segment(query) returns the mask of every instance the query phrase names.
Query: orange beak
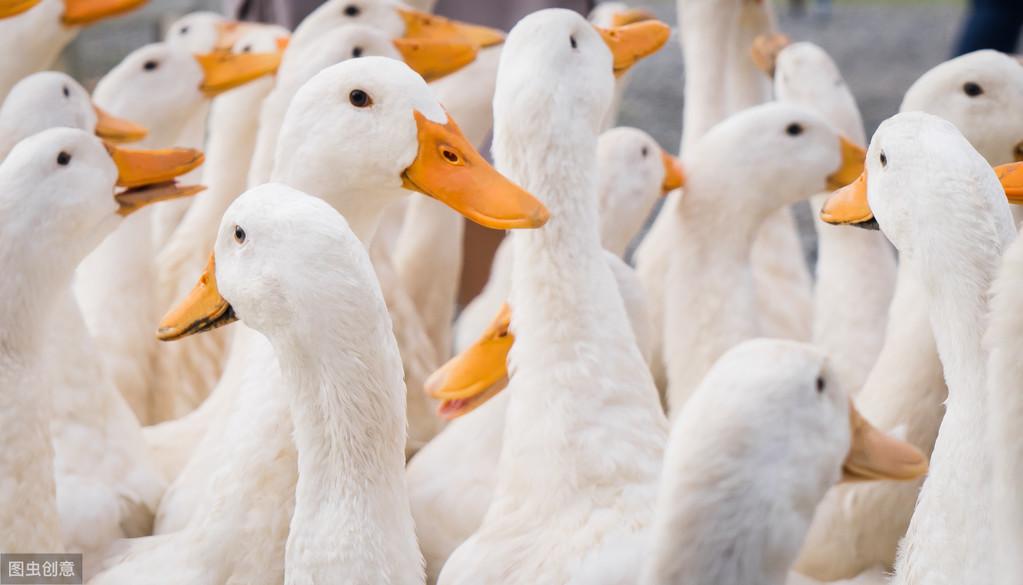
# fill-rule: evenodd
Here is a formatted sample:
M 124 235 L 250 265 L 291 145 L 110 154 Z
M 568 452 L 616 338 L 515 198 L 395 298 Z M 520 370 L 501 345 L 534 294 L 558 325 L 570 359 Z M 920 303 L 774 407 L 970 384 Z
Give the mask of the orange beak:
M 41 0 L 0 0 L 0 19 L 13 17 L 29 10 L 39 4 Z
M 61 21 L 67 26 L 78 26 L 90 24 L 100 20 L 119 15 L 133 10 L 145 4 L 146 0 L 64 0 L 65 10 Z
M 164 316 L 159 325 L 157 336 L 161 341 L 172 341 L 194 334 L 212 330 L 237 320 L 232 307 L 220 294 L 217 286 L 214 255 L 211 254 L 207 265 L 197 284 L 184 300 Z
M 773 78 L 775 71 L 778 56 L 782 50 L 792 43 L 789 37 L 780 33 L 773 33 L 771 34 L 761 34 L 756 37 L 751 48 L 751 57 L 754 63 L 758 68 L 769 76 Z
M 670 27 L 662 22 L 654 20 L 649 20 L 623 26 L 604 29 L 599 27 L 595 27 L 611 51 L 613 58 L 613 71 L 616 77 L 623 75 L 640 60 L 652 54 L 661 48 L 667 41 L 670 36 Z
M 478 47 L 484 48 L 503 43 L 506 35 L 501 31 L 487 27 L 469 24 L 405 8 L 396 9 L 405 23 L 405 30 L 402 38 L 409 39 L 429 39 L 447 41 L 465 41 Z
M 446 124 L 435 123 L 416 111 L 415 115 L 418 131 L 419 150 L 415 159 L 402 175 L 404 188 L 434 197 L 469 219 L 481 225 L 495 229 L 537 228 L 545 224 L 550 214 L 541 202 L 499 173 L 476 151 L 450 117 Z
M 848 482 L 889 479 L 894 480 L 911 480 L 922 476 L 928 471 L 928 461 L 921 451 L 911 444 L 891 437 L 871 425 L 850 402 L 849 414 L 851 433 L 851 442 L 850 449 L 843 464 L 843 482 Z
M 510 307 L 505 303 L 498 314 L 480 338 L 470 347 L 450 360 L 428 378 L 424 388 L 428 395 L 442 402 L 437 410 L 439 415 L 450 420 L 471 412 L 499 393 L 507 384 L 507 356 L 514 342 L 514 336 L 509 332 L 511 314 Z
M 98 119 L 97 120 L 95 130 L 96 135 L 105 141 L 116 143 L 135 142 L 143 139 L 147 134 L 146 128 L 124 119 L 116 117 L 106 112 L 97 106 L 93 106 Z
M 418 73 L 428 82 L 441 78 L 461 69 L 475 60 L 477 53 L 476 45 L 463 41 L 456 40 L 450 41 L 427 39 L 397 39 L 393 42 L 406 64 Z
M 276 73 L 283 55 L 283 50 L 269 53 L 234 53 L 219 51 L 195 56 L 203 71 L 204 78 L 200 88 L 207 96 L 212 97 L 243 85 L 264 76 Z
M 862 225 L 866 227 L 875 227 L 876 223 L 868 201 L 867 190 L 867 175 L 865 171 L 854 182 L 834 192 L 825 202 L 820 213 L 821 220 L 827 223 L 837 225 Z
M 843 137 L 839 138 L 840 143 L 841 163 L 839 169 L 834 173 L 828 177 L 827 185 L 830 190 L 838 189 L 851 183 L 857 179 L 864 171 L 866 152 L 863 148 Z
M 1023 162 L 1016 162 L 997 166 L 994 170 L 1004 189 L 1009 202 L 1015 204 L 1023 204 Z
M 192 195 L 204 189 L 200 186 L 179 187 L 174 181 L 175 178 L 188 172 L 199 166 L 204 160 L 203 154 L 197 150 L 181 148 L 154 150 L 127 150 L 106 143 L 107 149 L 118 170 L 118 178 L 117 185 L 128 188 L 114 195 L 119 205 L 118 214 L 125 216 L 147 205 L 158 202 Z
M 662 183 L 662 194 L 666 195 L 670 192 L 680 188 L 685 184 L 685 175 L 680 161 L 675 157 L 662 150 L 662 161 L 664 168 L 664 179 Z

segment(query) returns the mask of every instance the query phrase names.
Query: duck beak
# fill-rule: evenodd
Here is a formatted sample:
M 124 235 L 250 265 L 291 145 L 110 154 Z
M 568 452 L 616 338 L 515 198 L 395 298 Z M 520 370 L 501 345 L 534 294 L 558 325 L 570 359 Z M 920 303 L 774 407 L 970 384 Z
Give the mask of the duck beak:
M 863 481 L 889 479 L 896 480 L 911 480 L 922 476 L 928 471 L 928 461 L 921 451 L 911 444 L 894 438 L 873 427 L 857 410 L 850 401 L 849 417 L 851 432 L 851 442 L 850 449 L 843 464 L 843 482 Z
M 500 30 L 487 27 L 469 24 L 405 8 L 396 9 L 406 24 L 403 38 L 408 39 L 459 40 L 468 42 L 480 48 L 484 48 L 503 43 L 506 35 Z
M 638 8 L 631 8 L 615 12 L 611 18 L 613 27 L 620 27 L 637 23 L 656 19 L 656 15 L 649 10 Z
M 172 341 L 194 334 L 212 330 L 237 321 L 233 308 L 220 294 L 217 286 L 214 255 L 211 254 L 207 265 L 197 284 L 185 299 L 163 317 L 158 327 L 157 338 L 162 341 Z
M 269 53 L 234 53 L 219 51 L 195 56 L 203 70 L 204 78 L 200 88 L 207 96 L 212 97 L 243 85 L 264 76 L 276 73 L 282 58 L 283 50 Z
M 243 28 L 240 22 L 231 20 L 226 20 L 216 24 L 216 40 L 214 44 L 214 51 L 230 52 L 236 42 L 240 37 L 243 31 Z
M 65 9 L 62 19 L 64 26 L 77 26 L 90 24 L 109 17 L 116 16 L 135 9 L 145 4 L 146 0 L 64 0 Z
M 778 56 L 782 50 L 792 43 L 788 36 L 780 33 L 773 33 L 771 34 L 761 34 L 756 37 L 751 48 L 751 57 L 755 65 L 769 77 L 773 78 L 775 71 Z
M 841 164 L 838 170 L 827 178 L 827 186 L 829 190 L 833 190 L 841 188 L 855 181 L 864 171 L 864 167 L 866 155 L 866 151 L 862 148 L 844 137 L 839 137 L 840 142 Z
M 474 344 L 450 360 L 428 378 L 424 389 L 430 397 L 442 401 L 437 412 L 442 417 L 451 420 L 474 410 L 504 389 L 507 384 L 507 356 L 514 342 L 514 337 L 509 330 L 511 314 L 510 308 L 505 302 L 497 316 Z
M 641 59 L 650 55 L 658 50 L 667 42 L 671 31 L 669 26 L 657 20 L 649 20 L 619 27 L 605 28 L 595 27 L 611 51 L 613 58 L 613 71 L 616 77 L 623 75 Z
M 852 183 L 834 192 L 825 202 L 820 212 L 820 219 L 827 223 L 837 225 L 847 224 L 872 229 L 878 229 L 867 196 L 867 176 L 865 172 Z
M 436 198 L 472 221 L 493 229 L 537 228 L 543 225 L 549 217 L 549 212 L 541 202 L 499 173 L 476 151 L 450 117 L 445 125 L 430 120 L 415 110 L 419 146 L 418 153 L 412 164 L 402 174 L 404 188 Z
M 97 118 L 95 130 L 96 135 L 105 141 L 109 142 L 118 143 L 135 142 L 143 139 L 147 134 L 147 129 L 139 125 L 127 120 L 113 116 L 95 105 L 93 105 Z
M 457 71 L 475 60 L 477 53 L 477 46 L 465 41 L 455 40 L 448 41 L 429 39 L 397 39 L 392 42 L 401 55 L 406 64 L 419 74 L 428 82 L 438 79 Z
M 174 182 L 175 178 L 188 172 L 202 164 L 204 158 L 201 152 L 193 149 L 179 148 L 155 150 L 127 150 L 106 143 L 107 149 L 118 170 L 117 186 L 127 188 L 114 196 L 119 205 L 118 215 L 125 216 L 147 205 L 158 202 L 192 195 L 204 189 L 200 186 L 181 187 Z
M 37 5 L 42 0 L 0 0 L 0 19 L 13 17 L 29 10 Z
M 662 161 L 664 168 L 664 179 L 662 183 L 662 195 L 666 195 L 670 192 L 680 188 L 685 184 L 685 177 L 683 169 L 680 161 L 675 157 L 662 150 Z
M 1005 191 L 1008 201 L 1014 204 L 1023 204 L 1023 162 L 1017 162 L 996 166 L 994 170 Z

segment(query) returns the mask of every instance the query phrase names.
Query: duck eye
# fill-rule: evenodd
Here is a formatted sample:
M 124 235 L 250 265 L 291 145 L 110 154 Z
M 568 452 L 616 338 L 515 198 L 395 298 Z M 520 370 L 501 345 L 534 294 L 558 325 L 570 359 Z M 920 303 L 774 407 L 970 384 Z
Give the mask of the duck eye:
M 361 12 L 361 10 L 358 6 L 354 5 L 347 5 L 343 11 L 344 15 L 350 17 L 354 17 L 358 16 Z
M 816 380 L 816 390 L 818 394 L 822 394 L 826 387 L 826 383 L 823 376 L 818 376 Z
M 798 123 L 790 123 L 786 128 L 786 133 L 790 136 L 797 136 L 801 134 L 804 129 L 802 125 Z
M 63 166 L 67 166 L 70 162 L 72 157 L 69 153 L 65 151 L 61 151 L 58 155 L 56 160 L 58 165 Z
M 642 146 L 641 153 L 644 158 L 648 157 L 649 151 L 648 147 L 644 146 L 643 148 Z
M 461 158 L 457 152 L 450 148 L 445 146 L 441 146 L 440 151 L 442 155 L 449 163 L 457 165 L 462 164 Z
M 251 53 L 252 51 L 252 46 L 250 45 L 245 45 L 242 49 L 242 53 Z
M 62 92 L 65 97 L 68 98 L 70 97 L 70 92 L 69 87 L 65 85 L 62 89 Z
M 372 103 L 370 96 L 365 91 L 358 89 L 350 91 L 349 97 L 350 103 L 356 107 L 363 108 L 370 106 Z
M 354 47 L 352 51 L 352 57 L 355 58 L 359 58 L 363 55 L 364 51 L 365 50 L 361 47 Z
M 246 239 L 246 234 L 244 230 L 241 226 L 236 225 L 234 228 L 234 237 L 235 241 L 239 244 L 243 244 Z
M 880 164 L 881 162 L 882 167 L 886 167 L 887 165 L 887 158 L 885 153 L 881 152 L 879 156 Z
M 974 82 L 968 82 L 963 85 L 963 90 L 966 95 L 970 97 L 976 97 L 984 93 L 983 88 L 978 84 Z
M 570 44 L 572 48 L 573 49 L 577 49 L 578 45 L 575 36 L 573 35 L 574 36 L 570 36 Z
M 179 29 L 179 33 L 183 35 L 188 33 L 189 31 L 189 26 L 185 25 Z
M 150 60 L 145 62 L 143 66 L 144 70 L 148 71 L 152 71 L 158 68 L 159 65 L 157 61 L 153 60 Z

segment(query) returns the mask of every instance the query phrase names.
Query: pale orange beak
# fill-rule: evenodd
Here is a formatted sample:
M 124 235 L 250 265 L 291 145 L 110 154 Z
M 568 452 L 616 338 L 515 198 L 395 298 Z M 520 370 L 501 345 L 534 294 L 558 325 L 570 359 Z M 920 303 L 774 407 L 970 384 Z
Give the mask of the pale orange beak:
M 109 142 L 118 143 L 135 142 L 143 139 L 147 134 L 147 129 L 130 121 L 116 117 L 106 112 L 97 106 L 93 105 L 97 118 L 95 130 L 96 135 L 105 141 Z
M 100 20 L 119 15 L 133 10 L 145 4 L 146 0 L 64 0 L 65 8 L 62 20 L 66 26 L 78 26 L 90 24 Z
M 649 10 L 637 8 L 633 8 L 615 12 L 611 18 L 612 27 L 620 27 L 645 21 L 656 19 L 656 15 Z
M 211 254 L 208 263 L 197 284 L 184 300 L 164 316 L 160 323 L 157 333 L 157 338 L 163 341 L 172 341 L 194 334 L 212 330 L 233 322 L 237 320 L 232 307 L 220 294 L 217 286 L 214 254 Z
M 662 161 L 664 168 L 664 179 L 662 183 L 662 195 L 666 195 L 670 192 L 680 188 L 685 184 L 685 177 L 683 169 L 680 161 L 675 157 L 662 150 Z
M 41 0 L 0 0 L 0 19 L 13 17 L 29 10 L 39 4 Z
M 449 420 L 459 417 L 477 408 L 504 389 L 507 384 L 507 356 L 514 342 L 514 337 L 509 331 L 511 315 L 510 307 L 505 303 L 498 314 L 480 338 L 470 347 L 450 360 L 428 378 L 424 388 L 428 395 L 442 402 L 437 410 L 439 415 Z
M 203 154 L 195 149 L 180 148 L 153 150 L 128 150 L 107 143 L 106 147 L 118 170 L 117 186 L 128 188 L 114 195 L 119 205 L 118 215 L 125 216 L 152 203 L 189 196 L 201 191 L 205 187 L 197 186 L 180 187 L 174 182 L 175 178 L 197 168 L 204 160 Z
M 466 41 L 480 48 L 484 48 L 503 43 L 505 35 L 502 31 L 492 28 L 465 23 L 426 13 L 404 8 L 396 9 L 405 23 L 405 30 L 402 38 L 409 39 L 427 39 L 447 41 Z
M 195 56 L 203 71 L 204 77 L 200 88 L 207 96 L 212 97 L 241 86 L 264 76 L 276 73 L 283 57 L 283 50 L 269 53 L 235 53 L 220 51 Z
M 866 152 L 863 148 L 843 137 L 839 138 L 840 143 L 841 163 L 839 169 L 834 173 L 828 177 L 827 186 L 829 190 L 834 190 L 845 186 L 856 180 L 864 171 L 865 165 Z
M 777 59 L 782 50 L 792 43 L 789 37 L 780 33 L 773 33 L 759 35 L 755 38 L 751 50 L 751 57 L 754 63 L 758 68 L 769 76 L 773 78 L 775 71 Z
M 827 223 L 837 225 L 854 225 L 875 226 L 874 217 L 868 201 L 867 188 L 867 175 L 865 170 L 854 182 L 832 193 L 822 207 L 820 214 L 821 220 Z
M 427 39 L 406 39 L 402 38 L 393 40 L 394 45 L 398 50 L 406 64 L 418 73 L 428 82 L 438 79 L 455 72 L 473 62 L 477 55 L 476 45 L 463 41 L 456 40 L 450 41 Z
M 216 31 L 217 35 L 213 51 L 230 52 L 244 30 L 242 23 L 231 20 L 225 20 L 216 24 Z
M 623 75 L 640 60 L 652 54 L 661 48 L 667 41 L 670 36 L 670 26 L 654 19 L 618 27 L 606 28 L 594 27 L 599 33 L 612 52 L 613 60 L 613 71 L 616 77 Z
M 1009 202 L 1015 204 L 1023 204 L 1023 162 L 1016 162 L 997 166 L 994 170 L 1004 189 Z
M 496 171 L 467 140 L 451 118 L 444 124 L 431 121 L 417 111 L 413 114 L 417 123 L 419 148 L 415 159 L 402 175 L 404 188 L 434 197 L 469 219 L 481 225 L 495 229 L 537 228 L 543 225 L 549 217 L 549 212 L 540 201 Z
M 926 456 L 913 445 L 889 436 L 871 425 L 850 402 L 849 418 L 852 437 L 850 449 L 843 464 L 843 482 L 878 480 L 911 480 L 922 476 L 928 471 L 928 462 Z

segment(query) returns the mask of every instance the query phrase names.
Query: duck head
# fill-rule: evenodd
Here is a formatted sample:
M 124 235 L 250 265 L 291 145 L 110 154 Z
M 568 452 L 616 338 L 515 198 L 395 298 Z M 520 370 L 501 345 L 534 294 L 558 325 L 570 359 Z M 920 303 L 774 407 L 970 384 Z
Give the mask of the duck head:
M 930 113 L 952 122 L 969 142 L 993 165 L 1023 160 L 1023 118 L 1015 113 L 1023 111 L 1023 63 L 1010 56 L 993 50 L 983 50 L 964 55 L 940 64 L 923 75 L 908 90 L 900 107 L 901 112 L 918 111 Z
M 948 238 L 943 242 L 929 241 L 927 233 L 961 234 L 965 222 L 971 222 L 994 241 L 1013 229 L 1003 186 L 984 158 L 975 150 L 952 123 L 924 112 L 910 112 L 897 115 L 882 123 L 871 141 L 864 173 L 853 183 L 833 194 L 822 208 L 820 216 L 823 221 L 834 224 L 846 224 L 882 230 L 905 258 L 915 258 L 918 245 L 925 245 L 935 254 L 937 246 L 953 246 L 961 238 Z M 1008 182 L 1012 180 L 1010 175 L 1002 179 Z
M 0 158 L 18 141 L 48 128 L 66 127 L 92 131 L 101 138 L 109 142 L 132 142 L 144 139 L 147 130 L 139 125 L 113 116 L 94 105 L 87 91 L 71 77 L 61 72 L 46 71 L 31 75 L 23 79 L 11 89 L 0 110 L 0 146 Z
M 375 56 L 345 61 L 321 71 L 296 93 L 285 117 L 275 159 L 274 179 L 324 198 L 345 215 L 360 238 L 368 238 L 375 229 L 380 213 L 388 204 L 411 190 L 436 198 L 474 222 L 496 229 L 540 227 L 547 219 L 547 210 L 539 201 L 493 169 L 460 132 L 421 77 L 400 61 Z
M 199 11 L 185 15 L 170 25 L 165 36 L 165 42 L 170 45 L 194 54 L 205 54 L 220 50 L 229 52 L 243 33 L 254 28 L 261 28 L 266 26 L 252 23 L 244 23 L 228 19 L 218 13 L 207 11 Z

